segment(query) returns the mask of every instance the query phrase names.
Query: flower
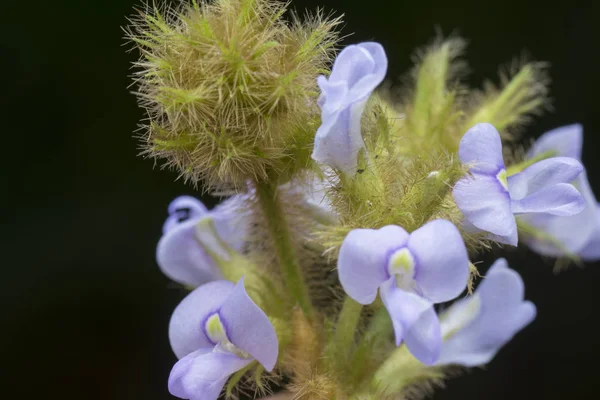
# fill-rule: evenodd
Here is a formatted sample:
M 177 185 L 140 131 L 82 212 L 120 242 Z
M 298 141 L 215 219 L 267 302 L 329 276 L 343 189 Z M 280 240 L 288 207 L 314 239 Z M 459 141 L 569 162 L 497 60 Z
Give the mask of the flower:
M 270 372 L 274 367 L 278 356 L 278 340 L 274 329 L 267 316 L 251 299 L 245 291 L 243 277 L 237 284 L 227 281 L 214 281 L 201 286 L 189 294 L 176 308 L 171 318 L 169 328 L 169 336 L 172 348 L 179 360 L 172 369 L 169 379 L 169 392 L 182 399 L 201 400 L 216 400 L 229 376 L 256 360 Z
M 156 256 L 158 265 L 165 275 L 178 282 L 186 285 L 197 286 L 213 280 L 222 279 L 222 275 L 215 261 L 209 252 L 224 258 L 228 258 L 228 252 L 232 249 L 238 251 L 242 249 L 248 224 L 243 206 L 244 199 L 243 195 L 237 195 L 228 199 L 210 211 L 198 200 L 189 196 L 181 196 L 172 201 L 168 208 L 169 216 L 163 226 L 163 234 L 157 246 Z
M 581 212 L 584 207 L 584 201 L 581 195 L 569 182 L 576 178 L 583 170 L 581 163 L 574 158 L 566 157 L 554 157 L 537 162 L 518 173 L 508 177 L 503 159 L 501 141 L 498 132 L 491 124 L 480 123 L 468 130 L 460 141 L 459 156 L 462 162 L 469 165 L 471 175 L 461 179 L 454 185 L 453 196 L 457 205 L 467 220 L 466 227 L 472 227 L 490 233 L 490 238 L 499 242 L 516 246 L 518 242 L 517 226 L 514 214 L 525 214 L 540 213 L 564 216 L 569 216 Z
M 372 92 L 384 79 L 387 69 L 387 58 L 381 45 L 374 42 L 366 42 L 356 45 L 350 45 L 340 52 L 333 65 L 331 75 L 328 79 L 321 75 L 317 81 L 322 93 L 317 101 L 321 111 L 322 125 L 317 129 L 312 157 L 315 160 L 340 170 L 345 174 L 352 175 L 356 173 L 358 155 L 364 144 L 361 133 L 361 117 L 367 101 Z
M 466 248 L 458 230 L 451 222 L 444 220 L 434 220 L 424 225 L 410 234 L 399 226 L 389 225 L 377 230 L 369 229 L 357 229 L 350 232 L 342 243 L 338 260 L 338 271 L 341 284 L 348 295 L 357 302 L 364 304 L 372 303 L 376 298 L 378 289 L 393 322 L 397 346 L 403 340 L 410 351 L 421 361 L 427 364 L 434 363 L 440 353 L 441 333 L 438 319 L 433 307 L 434 303 L 444 302 L 455 298 L 466 288 L 469 274 L 469 262 Z
M 553 257 L 564 255 L 565 250 L 590 261 L 600 259 L 600 217 L 599 206 L 592 191 L 585 170 L 572 183 L 581 193 L 585 202 L 585 209 L 580 213 L 572 216 L 538 215 L 529 215 L 521 217 L 527 224 L 549 235 L 554 240 L 545 240 L 541 238 L 531 236 L 526 238 L 528 246 L 540 254 Z M 574 124 L 557 128 L 547 132 L 539 137 L 527 154 L 528 158 L 534 158 L 549 153 L 560 156 L 566 156 L 581 160 L 583 137 L 582 125 Z
M 454 303 L 449 309 L 440 316 L 442 331 L 444 340 L 437 365 L 452 364 L 458 364 L 470 367 L 488 363 L 503 345 L 509 341 L 513 336 L 531 322 L 536 317 L 536 309 L 533 303 L 524 300 L 524 285 L 520 276 L 513 270 L 508 267 L 506 260 L 500 259 L 493 264 L 485 278 L 472 296 Z

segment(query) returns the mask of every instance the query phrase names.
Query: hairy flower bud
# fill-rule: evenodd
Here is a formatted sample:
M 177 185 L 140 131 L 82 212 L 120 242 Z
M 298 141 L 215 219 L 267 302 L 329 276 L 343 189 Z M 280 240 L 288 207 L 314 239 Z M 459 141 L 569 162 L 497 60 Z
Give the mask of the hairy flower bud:
M 295 16 L 290 24 L 281 19 L 287 5 L 273 0 L 217 0 L 210 4 L 200 4 L 192 0 L 192 4 L 164 12 L 155 9 L 143 13 L 132 21 L 129 37 L 138 47 L 142 55 L 135 78 L 139 86 L 138 101 L 148 111 L 148 121 L 141 137 L 145 155 L 165 161 L 167 166 L 176 168 L 183 178 L 196 184 L 203 180 L 205 189 L 220 187 L 243 187 L 248 179 L 262 180 L 283 175 L 282 180 L 310 162 L 314 134 L 319 123 L 319 111 L 316 104 L 317 90 L 316 77 L 325 71 L 330 60 L 337 36 L 333 29 L 340 19 L 328 20 L 319 15 L 302 22 Z

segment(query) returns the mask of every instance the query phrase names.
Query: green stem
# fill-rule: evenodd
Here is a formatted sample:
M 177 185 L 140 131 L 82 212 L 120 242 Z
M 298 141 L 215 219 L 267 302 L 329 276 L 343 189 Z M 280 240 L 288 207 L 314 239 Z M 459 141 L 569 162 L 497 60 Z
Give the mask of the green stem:
M 274 246 L 275 253 L 280 265 L 285 285 L 293 297 L 308 317 L 312 317 L 313 312 L 308 290 L 304 282 L 293 241 L 290 233 L 285 214 L 278 196 L 277 187 L 268 183 L 256 183 L 256 191 L 259 202 L 263 211 Z
M 362 309 L 362 305 L 355 301 L 349 297 L 346 297 L 341 311 L 339 315 L 335 330 L 334 341 L 336 348 L 345 353 L 346 354 L 351 353 L 356 333 L 356 329 L 359 321 Z

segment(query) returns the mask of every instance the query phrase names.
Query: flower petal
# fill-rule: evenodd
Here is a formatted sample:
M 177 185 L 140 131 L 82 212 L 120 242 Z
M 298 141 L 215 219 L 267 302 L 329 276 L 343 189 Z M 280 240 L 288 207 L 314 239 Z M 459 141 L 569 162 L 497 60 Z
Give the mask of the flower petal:
M 434 220 L 424 225 L 412 233 L 408 240 L 408 247 L 417 259 L 417 271 L 415 277 L 420 293 L 434 303 L 446 302 L 455 298 L 466 288 L 469 276 L 469 260 L 467 251 L 461 235 L 457 228 L 451 222 L 444 220 Z
M 579 161 L 573 158 L 565 157 L 554 157 L 537 162 L 527 168 L 521 172 L 507 178 L 510 196 L 514 200 L 519 200 L 539 190 L 553 186 L 560 183 L 568 183 L 572 181 L 583 172 L 583 166 Z
M 220 393 L 229 376 L 235 372 L 243 368 L 254 360 L 241 358 L 231 353 L 214 351 L 211 348 L 207 349 L 203 348 L 189 354 L 177 362 L 173 368 L 169 377 L 169 392 L 173 395 L 182 399 L 201 400 L 216 400 Z
M 242 194 L 237 194 L 223 201 L 210 211 L 210 215 L 214 222 L 216 230 L 219 236 L 228 246 L 237 251 L 242 251 L 246 243 L 251 220 L 250 211 L 246 204 L 248 200 L 248 195 Z
M 170 216 L 165 224 L 166 229 L 157 246 L 157 263 L 165 275 L 178 282 L 186 285 L 197 286 L 210 281 L 223 278 L 221 272 L 205 248 L 223 258 L 228 258 L 231 249 L 240 251 L 246 243 L 249 224 L 249 212 L 245 206 L 247 195 L 235 195 L 224 201 L 208 212 L 201 202 L 189 196 L 182 196 L 174 200 L 169 207 Z
M 171 317 L 169 325 L 169 337 L 172 349 L 178 358 L 182 358 L 200 348 L 210 348 L 214 347 L 214 343 L 209 340 L 204 331 L 203 323 L 208 315 L 218 311 L 226 299 L 232 292 L 235 285 L 231 282 L 222 280 L 207 283 L 199 287 L 186 296 L 176 308 Z
M 344 240 L 341 246 L 338 259 L 338 272 L 340 281 L 347 294 L 356 301 L 362 304 L 370 304 L 376 299 L 378 287 L 384 283 L 389 277 L 387 270 L 387 260 L 390 252 L 405 245 L 408 239 L 408 234 L 402 227 L 390 225 L 377 230 L 369 229 L 356 229 L 351 231 Z
M 248 295 L 244 287 L 243 277 L 235 286 L 223 304 L 220 310 L 220 314 L 222 321 L 226 328 L 229 339 L 235 346 L 251 355 L 264 366 L 266 370 L 270 371 L 274 368 L 278 355 L 278 341 L 276 333 L 266 314 L 256 305 Z
M 457 182 L 453 190 L 453 196 L 458 207 L 468 221 L 478 229 L 489 232 L 497 236 L 505 238 L 506 243 L 516 246 L 517 242 L 517 233 L 516 222 L 512 213 L 509 193 L 495 176 L 490 176 L 478 174 L 473 174 L 473 176 L 464 178 Z
M 439 324 L 435 327 L 437 319 L 434 312 L 433 316 L 435 321 L 432 321 L 430 313 L 433 308 L 433 304 L 429 301 L 419 295 L 402 290 L 396 287 L 394 278 L 391 278 L 381 286 L 381 298 L 390 316 L 394 328 L 396 344 L 398 346 L 405 339 L 410 336 L 411 346 L 409 350 L 415 349 L 417 353 L 413 353 L 419 360 L 425 363 L 430 363 L 432 358 L 436 358 L 435 350 L 439 343 L 439 338 L 441 338 L 441 333 L 436 333 L 436 328 L 439 332 Z
M 355 99 L 360 99 L 367 98 L 384 79 L 387 71 L 388 63 L 386 54 L 381 44 L 374 42 L 366 42 L 356 45 L 368 54 L 372 61 L 372 66 L 367 74 L 366 69 L 360 74 L 356 75 L 360 78 L 349 85 L 349 97 Z
M 357 158 L 360 151 L 364 146 L 360 126 L 360 121 L 364 108 L 366 104 L 366 100 L 353 104 L 346 108 L 329 116 L 323 116 L 322 125 L 317 129 L 312 156 L 314 160 L 340 170 L 344 173 L 351 176 L 355 175 L 357 166 Z
M 573 124 L 550 130 L 539 137 L 528 152 L 528 158 L 532 158 L 540 154 L 547 152 L 556 152 L 557 156 L 571 157 L 576 159 L 581 160 L 582 147 L 583 141 L 583 129 L 581 124 Z
M 524 293 L 523 281 L 517 273 L 506 266 L 506 260 L 500 259 L 490 269 L 486 277 L 479 286 L 474 295 L 451 306 L 442 317 L 442 322 L 446 319 L 459 318 L 464 322 L 457 324 L 443 322 L 447 324 L 460 326 L 443 343 L 440 357 L 436 364 L 459 364 L 467 366 L 475 366 L 488 363 L 502 346 L 506 343 L 519 331 L 535 318 L 536 311 L 535 307 L 531 302 L 523 301 Z M 479 301 L 479 307 L 475 308 L 477 315 L 473 318 L 464 318 L 461 312 L 455 312 L 460 308 L 473 301 Z
M 329 82 L 333 84 L 341 82 L 345 83 L 349 89 L 348 95 L 348 102 L 352 102 L 363 99 L 369 96 L 374 89 L 384 80 L 387 69 L 387 59 L 384 49 L 379 43 L 373 42 L 365 42 L 357 45 L 351 45 L 344 48 L 335 60 Z
M 441 351 L 442 339 L 439 320 L 433 307 L 431 307 L 423 312 L 420 317 L 405 334 L 404 340 L 407 347 L 414 356 L 423 363 L 429 365 L 433 365 L 439 357 Z
M 163 226 L 163 234 L 168 232 L 178 224 L 187 220 L 195 219 L 207 213 L 208 211 L 206 207 L 202 202 L 191 196 L 181 196 L 176 198 L 169 204 L 168 209 L 169 216 Z
M 596 261 L 600 259 L 600 205 L 596 205 L 595 229 L 593 232 L 584 248 L 579 252 L 580 257 L 585 261 Z
M 570 216 L 582 212 L 585 207 L 585 202 L 582 195 L 577 190 L 574 186 L 566 183 L 561 183 L 554 186 L 545 188 L 537 191 L 520 200 L 514 200 L 510 203 L 514 214 L 525 213 L 546 213 L 561 216 Z
M 318 104 L 322 111 L 322 123 L 316 133 L 312 158 L 319 162 L 340 170 L 345 174 L 352 176 L 356 173 L 357 159 L 360 150 L 364 148 L 364 144 L 361 133 L 361 117 L 369 96 L 384 78 L 387 67 L 387 59 L 381 45 L 374 43 L 363 43 L 346 47 L 335 60 L 329 80 L 323 77 L 318 78 L 318 84 L 322 91 Z
M 494 126 L 488 123 L 479 123 L 468 130 L 462 138 L 460 142 L 458 154 L 462 163 L 472 165 L 471 172 L 476 173 L 490 175 L 496 175 L 500 170 L 505 169 L 505 166 L 502 154 L 502 145 L 499 133 Z
M 576 178 L 573 184 L 583 197 L 586 205 L 582 212 L 571 216 L 559 216 L 547 214 L 527 214 L 518 217 L 522 219 L 528 224 L 552 237 L 552 241 L 531 237 L 526 237 L 527 245 L 535 251 L 545 256 L 558 257 L 564 255 L 565 249 L 574 254 L 579 254 L 595 235 L 599 225 L 600 212 L 598 208 L 596 200 L 591 190 L 585 171 Z M 560 246 L 555 245 L 554 240 L 559 242 Z M 600 248 L 598 254 L 600 257 Z
M 318 85 L 321 90 L 321 94 L 318 100 L 318 104 L 322 111 L 323 115 L 330 115 L 336 112 L 341 108 L 346 106 L 346 102 L 348 90 L 347 82 L 339 81 L 328 80 L 322 75 L 317 78 Z
M 164 274 L 173 280 L 186 285 L 197 286 L 210 281 L 221 279 L 222 275 L 220 271 L 210 256 L 204 250 L 197 239 L 196 230 L 198 218 L 175 224 L 167 233 L 165 233 L 161 238 L 157 246 L 156 255 L 157 263 Z

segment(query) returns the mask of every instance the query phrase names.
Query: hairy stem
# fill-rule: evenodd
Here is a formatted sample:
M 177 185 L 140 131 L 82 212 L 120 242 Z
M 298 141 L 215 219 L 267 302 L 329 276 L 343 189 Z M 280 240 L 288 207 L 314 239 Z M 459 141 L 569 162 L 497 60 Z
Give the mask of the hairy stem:
M 287 219 L 280 200 L 276 186 L 268 183 L 258 182 L 256 185 L 256 191 L 258 199 L 267 223 L 269 232 L 274 245 L 274 250 L 280 266 L 285 285 L 294 299 L 308 317 L 312 317 L 313 313 L 312 306 L 307 288 L 304 282 L 293 241 L 289 228 Z
M 363 306 L 349 297 L 346 297 L 341 311 L 338 318 L 334 338 L 334 344 L 336 349 L 344 355 L 351 353 L 356 333 L 356 329 L 359 321 L 362 308 Z

